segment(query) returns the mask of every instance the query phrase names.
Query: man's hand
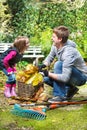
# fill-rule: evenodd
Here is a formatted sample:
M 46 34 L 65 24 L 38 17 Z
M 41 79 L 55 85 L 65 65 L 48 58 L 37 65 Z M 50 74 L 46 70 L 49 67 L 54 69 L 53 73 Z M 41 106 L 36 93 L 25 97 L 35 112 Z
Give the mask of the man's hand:
M 49 73 L 47 69 L 43 70 L 39 72 L 44 76 L 48 76 Z
M 38 65 L 39 72 L 42 72 L 42 69 L 46 67 L 46 65 L 44 64 L 40 64 L 42 65 Z

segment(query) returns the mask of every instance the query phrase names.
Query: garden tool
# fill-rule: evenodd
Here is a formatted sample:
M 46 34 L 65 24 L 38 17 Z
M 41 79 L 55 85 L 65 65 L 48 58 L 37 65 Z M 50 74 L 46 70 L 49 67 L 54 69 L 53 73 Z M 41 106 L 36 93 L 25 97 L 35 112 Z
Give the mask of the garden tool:
M 34 107 L 33 108 L 34 104 L 24 104 L 18 105 L 20 104 L 15 104 L 13 110 L 12 108 L 11 113 L 17 116 L 19 116 L 27 118 L 39 120 L 43 120 L 46 119 L 46 113 L 45 112 L 50 109 L 53 109 L 59 107 L 59 105 L 55 104 L 53 104 L 49 106 L 45 106 L 41 107 L 42 106 L 38 107 Z M 32 108 L 26 109 L 25 109 L 20 106 L 24 106 L 22 107 L 27 106 L 32 106 Z M 37 104 L 40 105 L 42 104 Z
M 67 105 L 83 104 L 87 104 L 87 99 L 84 100 L 74 101 L 58 102 L 56 103 L 50 103 L 46 102 L 42 103 L 36 103 L 26 104 L 22 104 L 18 105 L 20 104 L 15 104 L 14 107 L 11 112 L 16 115 L 18 116 L 22 116 L 23 117 L 35 119 L 40 120 L 42 120 L 46 118 L 46 116 L 45 112 L 48 110 L 55 109 L 56 108 L 63 107 Z M 32 107 L 32 109 L 22 109 L 24 108 L 21 108 L 25 106 Z M 41 107 L 42 105 L 44 107 Z M 40 107 L 38 107 L 39 105 Z
M 23 107 L 24 106 L 34 107 L 37 106 L 46 106 L 50 108 L 55 108 L 57 104 L 57 107 L 60 106 L 58 107 L 66 105 L 70 105 L 83 104 L 87 104 L 87 99 L 82 99 L 84 100 L 73 100 L 69 101 L 55 102 L 54 103 L 46 102 L 35 103 L 25 104 L 21 104 L 19 105 Z
M 14 115 L 23 117 L 32 119 L 41 120 L 45 119 L 46 117 L 46 116 L 45 112 L 41 111 L 39 111 L 32 109 L 23 109 L 19 104 L 15 104 L 13 109 L 11 111 L 13 115 L 14 113 Z

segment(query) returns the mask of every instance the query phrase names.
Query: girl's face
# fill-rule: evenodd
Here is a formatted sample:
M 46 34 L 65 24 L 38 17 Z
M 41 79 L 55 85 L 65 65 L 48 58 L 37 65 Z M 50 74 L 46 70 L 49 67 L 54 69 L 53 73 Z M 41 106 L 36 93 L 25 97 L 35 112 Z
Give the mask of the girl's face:
M 57 36 L 54 32 L 52 36 L 53 45 L 57 47 L 58 49 L 60 47 L 61 41 L 62 39 L 57 37 Z
M 22 50 L 21 49 L 21 53 L 24 53 L 28 48 L 30 44 L 29 45 L 29 41 L 27 42 L 26 43 Z
M 24 50 L 27 50 L 30 44 L 28 43 L 30 42 L 27 42 L 24 48 Z
M 27 42 L 26 45 L 26 50 L 29 46 L 29 42 Z

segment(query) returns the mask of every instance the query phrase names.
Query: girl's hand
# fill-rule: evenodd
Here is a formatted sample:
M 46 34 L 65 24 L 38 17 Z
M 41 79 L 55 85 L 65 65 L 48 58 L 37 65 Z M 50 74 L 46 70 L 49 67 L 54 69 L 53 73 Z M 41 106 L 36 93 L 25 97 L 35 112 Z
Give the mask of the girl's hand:
M 16 68 L 14 67 L 8 67 L 7 70 L 8 73 L 15 72 L 16 72 Z
M 8 75 L 12 74 L 14 72 L 8 72 Z
M 13 72 L 17 73 L 16 72 L 16 67 L 13 67 Z
M 8 74 L 9 73 L 13 72 L 13 68 L 9 67 L 7 69 Z

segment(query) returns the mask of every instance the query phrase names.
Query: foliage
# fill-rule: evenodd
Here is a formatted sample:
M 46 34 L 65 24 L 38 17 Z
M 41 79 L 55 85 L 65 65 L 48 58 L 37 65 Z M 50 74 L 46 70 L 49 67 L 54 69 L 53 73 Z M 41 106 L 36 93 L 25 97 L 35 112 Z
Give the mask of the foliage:
M 2 0 L 1 2 L 0 0 L 0 41 L 4 41 L 2 40 L 6 39 L 6 35 L 10 32 L 10 29 L 8 30 L 9 21 L 11 17 L 11 16 L 8 12 L 8 5 L 6 4 L 6 0 Z
M 44 55 L 47 56 L 47 55 L 50 50 L 52 42 L 51 39 L 52 33 L 52 29 L 50 28 L 45 29 L 42 33 L 41 31 L 40 42 L 40 43 L 42 47 L 43 52 L 44 50 Z
M 18 14 L 19 10 L 20 12 L 21 10 L 24 6 L 24 0 L 19 0 L 15 2 L 15 0 L 6 0 L 6 2 L 8 5 L 11 13 L 13 17 L 12 16 L 13 20 L 17 12 Z
M 27 35 L 30 39 L 31 44 L 34 45 L 38 45 L 40 44 L 42 46 L 44 54 L 48 55 L 47 54 L 50 49 L 52 29 L 56 26 L 60 25 L 64 25 L 69 27 L 71 34 L 70 38 L 74 40 L 75 40 L 78 45 L 80 51 L 83 52 L 82 55 L 85 58 L 87 58 L 86 54 L 87 54 L 86 42 L 87 38 L 86 39 L 87 28 L 86 24 L 87 14 L 86 16 L 87 8 L 87 1 L 83 0 L 82 1 L 78 0 L 73 0 L 75 1 L 69 0 L 58 0 L 60 1 L 54 0 L 48 0 L 43 2 L 42 0 L 35 0 L 37 1 L 32 0 L 28 1 L 29 0 L 20 0 L 16 2 L 14 1 L 16 0 L 7 0 L 8 10 L 9 13 L 11 18 L 11 22 L 10 20 L 9 23 L 8 27 L 10 28 L 9 32 L 9 34 L 7 30 L 7 34 L 3 35 L 3 34 L 1 35 L 0 40 L 12 42 L 14 38 L 15 38 L 19 35 Z M 48 46 L 47 47 L 47 42 L 50 45 Z M 81 34 L 81 37 L 78 35 Z
M 23 7 L 20 9 L 19 10 L 16 14 L 15 12 L 15 17 L 16 18 L 12 19 L 12 24 L 11 24 L 14 30 L 13 35 L 14 38 L 18 36 L 16 35 L 26 35 L 30 37 L 31 36 L 32 37 L 36 32 L 37 34 L 37 26 L 38 16 L 39 10 L 38 12 L 39 8 L 36 7 L 38 6 L 34 6 L 30 3 L 28 1 L 27 5 L 25 0 L 24 6 L 25 7 Z
M 25 67 L 26 66 L 29 64 L 27 61 L 19 61 L 21 62 L 17 63 L 17 70 L 23 70 Z

